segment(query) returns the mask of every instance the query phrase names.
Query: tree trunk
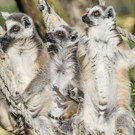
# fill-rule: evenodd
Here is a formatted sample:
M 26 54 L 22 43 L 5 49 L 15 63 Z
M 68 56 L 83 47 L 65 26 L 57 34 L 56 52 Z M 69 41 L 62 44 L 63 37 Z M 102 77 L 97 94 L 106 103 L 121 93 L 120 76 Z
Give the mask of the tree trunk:
M 78 28 L 84 29 L 85 25 L 86 26 L 82 21 L 81 17 L 85 14 L 86 14 L 86 8 L 92 7 L 93 6 L 97 4 L 98 4 L 98 0 L 59 0 L 62 5 L 62 6 L 66 12 L 71 21 L 73 25 L 78 26 Z
M 38 8 L 38 0 L 16 0 L 17 5 L 20 11 L 27 14 L 32 17 L 32 18 L 34 21 L 40 36 L 41 36 L 44 41 L 45 39 L 45 28 L 43 18 L 41 13 Z M 71 25 L 71 23 L 62 7 L 59 1 L 57 0 L 53 1 L 55 0 L 48 0 L 48 4 L 49 3 L 51 7 L 53 7 L 57 14 L 61 16 L 67 23 Z

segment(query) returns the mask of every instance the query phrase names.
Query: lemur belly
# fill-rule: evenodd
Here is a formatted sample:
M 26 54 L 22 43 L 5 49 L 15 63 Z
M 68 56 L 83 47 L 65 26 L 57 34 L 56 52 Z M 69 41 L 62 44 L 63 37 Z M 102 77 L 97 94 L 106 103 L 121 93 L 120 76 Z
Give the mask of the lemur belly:
M 58 65 L 52 64 L 51 67 L 52 71 L 51 72 L 52 77 L 51 78 L 53 77 L 51 84 L 53 89 L 53 86 L 57 86 L 58 87 L 60 92 L 65 96 L 67 96 L 68 95 L 67 88 L 70 83 L 71 85 L 71 81 L 73 77 L 71 76 L 73 76 L 71 71 L 72 70 L 67 68 L 66 70 L 61 68 L 61 71 L 57 71 L 60 69 L 56 66 Z M 61 116 L 63 112 L 63 108 L 59 108 L 57 104 L 56 99 L 58 98 L 57 95 L 55 97 L 55 93 L 54 93 L 52 105 L 50 111 L 51 114 L 56 117 L 60 117 Z
M 13 71 L 14 78 L 16 85 L 17 90 L 21 93 L 23 93 L 23 92 L 30 82 L 34 77 L 35 76 L 37 72 L 35 68 L 35 61 L 37 57 L 37 54 L 35 50 L 34 49 L 32 50 L 27 50 L 23 52 L 20 52 L 20 50 L 16 48 L 13 47 L 9 49 L 8 52 L 7 52 L 11 61 L 10 62 L 10 66 L 12 73 Z
M 93 42 L 94 43 L 89 46 L 89 51 L 90 71 L 90 75 L 91 79 L 90 86 L 86 93 L 86 99 L 84 104 L 85 106 L 84 117 L 87 116 L 85 120 L 85 121 L 90 127 L 91 128 L 95 129 L 95 126 L 102 130 L 106 127 L 107 123 L 106 122 L 107 120 L 105 119 L 111 119 L 111 111 L 115 111 L 116 103 L 117 102 L 115 98 L 117 94 L 117 83 L 115 74 L 116 70 L 115 72 L 117 61 L 117 60 L 115 56 L 117 52 L 113 46 L 108 46 L 107 44 L 103 43 L 104 44 L 98 43 L 100 44 Z M 110 113 L 110 118 L 108 118 L 108 113 Z M 89 122 L 87 119 L 89 116 Z M 90 120 L 91 118 L 91 122 Z

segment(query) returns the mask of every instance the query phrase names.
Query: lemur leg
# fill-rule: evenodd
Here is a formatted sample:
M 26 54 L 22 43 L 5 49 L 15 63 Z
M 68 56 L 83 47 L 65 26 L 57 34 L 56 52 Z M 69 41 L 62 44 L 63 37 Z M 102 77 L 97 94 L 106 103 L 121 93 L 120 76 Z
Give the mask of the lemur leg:
M 4 96 L 0 91 L 0 125 L 5 129 L 10 132 L 14 130 L 13 127 L 12 123 L 11 122 L 8 107 L 9 109 L 9 107 L 5 98 L 2 97 Z
M 64 112 L 63 117 L 64 120 L 68 119 L 72 116 L 77 113 L 78 105 L 77 103 L 71 100 L 71 101 L 66 102 L 65 105 L 66 106 L 67 104 L 67 107 Z
M 118 90 L 118 92 L 119 94 L 117 98 L 118 99 L 117 103 L 118 101 L 117 109 L 115 117 L 116 128 L 115 128 L 118 135 L 122 134 L 123 135 L 133 135 L 132 119 L 132 115 L 131 110 L 129 104 L 130 106 L 130 88 L 131 90 L 130 86 L 128 74 L 127 69 L 125 69 L 124 65 L 119 64 L 121 65 L 118 66 L 117 73 L 117 80 L 118 86 L 117 84 Z M 131 55 L 127 55 L 127 56 L 131 56 L 135 55 L 135 54 Z
M 61 117 L 62 120 L 64 120 L 68 119 L 73 115 L 76 113 L 77 113 L 77 108 L 78 104 L 71 100 L 72 101 L 68 101 L 64 103 L 59 103 L 61 102 L 57 101 L 58 107 L 66 108 L 65 109 L 65 110 L 62 116 Z
M 42 130 L 42 135 L 66 135 L 60 130 L 58 130 L 60 129 L 56 127 L 47 117 L 43 116 L 39 116 L 36 118 L 34 119 L 38 122 L 36 123 L 39 123 L 40 127 Z
M 73 129 L 74 129 L 73 134 L 74 135 L 85 135 L 85 129 L 84 122 L 79 119 L 81 118 L 78 117 L 74 120 L 76 121 L 72 124 L 74 124 Z
M 10 106 L 9 106 L 7 101 L 6 98 L 0 90 L 0 125 L 5 129 L 10 132 L 14 133 L 18 133 L 19 130 L 18 129 L 16 126 L 17 126 L 17 122 L 15 120 L 13 116 L 10 112 Z M 9 64 L 7 53 L 6 55 L 0 48 L 0 63 L 4 69 L 7 76 L 8 76 L 11 82 L 13 79 L 13 77 L 11 72 L 8 68 Z M 15 87 L 13 82 L 12 82 L 14 87 Z
M 116 131 L 117 135 L 133 135 L 132 119 L 130 116 L 131 116 L 131 115 L 127 110 L 126 114 L 124 111 L 124 114 L 119 115 L 116 120 Z

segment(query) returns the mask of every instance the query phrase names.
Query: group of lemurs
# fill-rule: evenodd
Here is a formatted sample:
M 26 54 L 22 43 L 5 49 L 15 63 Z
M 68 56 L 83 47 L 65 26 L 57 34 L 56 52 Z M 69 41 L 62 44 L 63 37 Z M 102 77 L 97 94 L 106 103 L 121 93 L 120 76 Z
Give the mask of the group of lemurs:
M 75 29 L 65 25 L 61 25 L 45 35 L 47 42 L 50 42 L 49 51 L 37 32 L 33 20 L 29 16 L 23 13 L 13 13 L 11 14 L 3 12 L 2 15 L 5 20 L 5 35 L 1 39 L 0 61 L 15 90 L 16 90 L 15 96 L 10 98 L 17 104 L 23 103 L 29 111 L 34 119 L 38 122 L 43 131 L 42 135 L 91 135 L 95 134 L 104 135 L 133 135 L 132 118 L 130 103 L 130 82 L 128 76 L 128 70 L 135 66 L 135 49 L 130 50 L 129 46 L 125 43 L 116 29 L 116 13 L 112 6 L 104 7 L 99 5 L 92 8 L 88 8 L 86 15 L 82 16 L 82 21 L 88 25 L 88 28 L 86 32 L 86 36 L 88 40 L 88 45 L 84 44 L 83 47 L 86 52 L 85 66 L 83 68 L 78 58 L 78 49 L 80 45 L 80 33 Z M 17 119 L 17 114 L 8 102 L 3 94 L 0 92 L 0 125 L 5 129 L 15 134 L 19 134 Z M 36 133 L 26 124 L 26 135 L 36 135 Z

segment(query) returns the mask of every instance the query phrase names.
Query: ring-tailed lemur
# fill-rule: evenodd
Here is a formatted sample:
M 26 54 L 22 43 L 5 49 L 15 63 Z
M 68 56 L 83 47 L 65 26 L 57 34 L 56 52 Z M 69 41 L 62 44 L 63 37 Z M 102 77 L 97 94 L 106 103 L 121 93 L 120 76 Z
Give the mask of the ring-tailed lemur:
M 8 69 L 12 72 L 13 76 L 14 77 L 10 79 L 14 82 L 14 85 L 15 89 L 21 93 L 12 99 L 18 100 L 15 102 L 24 102 L 33 116 L 34 117 L 38 115 L 38 113 L 45 115 L 51 103 L 51 92 L 49 87 L 50 83 L 50 69 L 49 67 L 50 63 L 50 59 L 45 46 L 44 47 L 43 42 L 39 36 L 37 32 L 33 21 L 28 15 L 21 13 L 15 13 L 11 14 L 7 13 L 2 13 L 2 15 L 5 19 L 6 21 L 5 26 L 6 32 L 4 36 L 1 41 L 1 46 L 3 51 L 4 51 L 8 58 Z
M 54 86 L 55 86 L 63 96 L 67 97 L 72 98 L 72 103 L 82 103 L 84 94 L 83 93 L 84 88 L 82 79 L 80 71 L 80 67 L 78 62 L 77 53 L 77 49 L 79 40 L 78 33 L 73 29 L 67 26 L 61 25 L 63 26 L 57 27 L 56 27 L 54 31 L 49 33 L 47 33 L 46 38 L 48 42 L 51 42 L 52 50 L 50 53 L 51 59 L 52 59 L 51 66 L 51 82 L 52 90 Z M 64 108 L 59 107 L 56 101 L 58 97 L 54 94 L 53 99 L 52 108 L 51 106 L 50 112 L 51 116 L 59 117 L 61 116 L 62 117 L 65 115 L 62 113 L 65 113 Z M 73 109 L 74 112 L 70 113 L 72 111 L 66 112 L 66 118 L 67 119 L 71 117 L 71 115 L 72 115 L 76 113 L 76 109 Z M 71 89 L 75 89 L 74 93 L 78 95 L 70 94 L 69 95 Z M 70 132 L 67 128 L 66 134 L 67 133 Z M 64 120 L 63 122 L 64 123 L 67 120 Z M 54 121 L 57 123 L 58 125 L 58 121 Z M 74 97 L 77 96 L 76 98 Z M 67 103 L 68 103 L 68 102 L 64 102 Z M 69 102 L 70 103 L 71 105 L 71 102 Z M 69 127 L 71 126 L 70 124 Z
M 110 7 L 97 6 L 87 9 L 87 14 L 82 17 L 83 22 L 87 24 L 90 28 L 89 33 L 88 31 L 89 43 L 87 47 L 89 60 L 89 70 L 90 80 L 86 84 L 86 88 L 84 106 L 84 117 L 83 117 L 86 128 L 89 132 L 96 132 L 96 129 L 100 134 L 111 135 L 117 134 L 120 135 L 133 135 L 132 119 L 131 117 L 132 115 L 130 105 L 130 84 L 128 76 L 128 72 L 129 68 L 132 68 L 135 64 L 135 49 L 131 50 L 129 49 L 120 36 L 120 35 L 116 29 L 116 21 L 115 23 L 116 14 L 113 7 L 109 6 Z
M 79 97 L 77 94 L 78 90 L 76 91 L 77 88 L 76 88 L 69 90 L 69 97 L 66 97 L 62 95 L 62 94 L 56 86 L 54 86 L 53 91 L 55 91 L 57 95 L 60 100 L 58 102 L 58 100 L 56 101 L 59 108 L 65 108 L 64 113 L 63 111 L 63 115 L 58 118 L 58 117 L 51 116 L 51 114 L 49 114 L 49 118 L 50 117 L 54 119 L 62 121 L 67 119 L 71 117 L 73 115 L 77 113 L 78 109 L 78 105 L 77 101 L 81 102 L 81 99 L 79 99 L 83 97 Z M 62 101 L 62 103 L 59 102 Z

